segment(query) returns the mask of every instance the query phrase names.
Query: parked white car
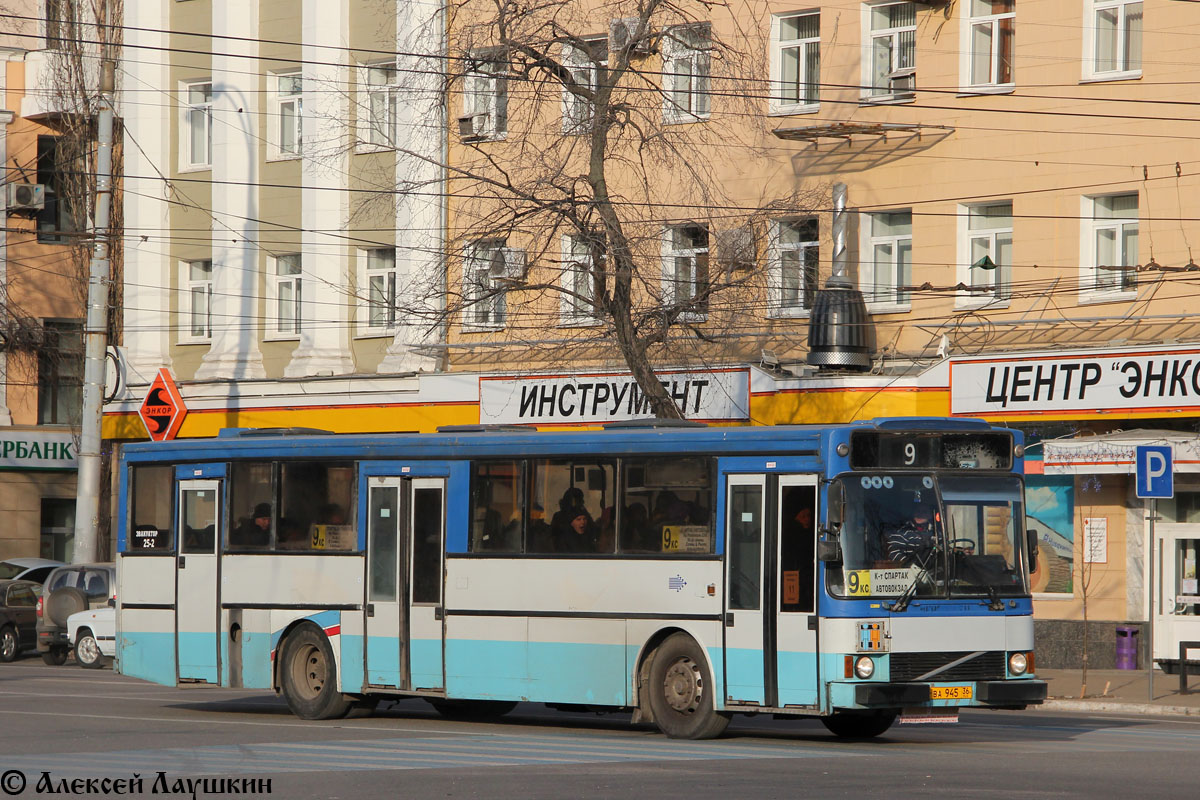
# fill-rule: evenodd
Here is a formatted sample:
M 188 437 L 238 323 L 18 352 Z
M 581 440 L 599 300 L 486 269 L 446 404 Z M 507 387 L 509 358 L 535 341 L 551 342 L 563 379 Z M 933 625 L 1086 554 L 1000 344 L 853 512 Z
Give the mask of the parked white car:
M 74 650 L 76 662 L 84 668 L 97 669 L 104 667 L 115 655 L 115 609 L 109 606 L 78 611 L 67 618 L 67 638 Z

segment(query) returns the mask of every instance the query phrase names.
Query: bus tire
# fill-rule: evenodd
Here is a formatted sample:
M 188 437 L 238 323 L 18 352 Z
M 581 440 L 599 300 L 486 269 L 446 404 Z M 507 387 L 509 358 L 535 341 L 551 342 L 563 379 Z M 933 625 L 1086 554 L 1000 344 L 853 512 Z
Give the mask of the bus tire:
M 896 712 L 886 711 L 874 712 L 846 712 L 836 713 L 830 716 L 821 717 L 821 721 L 829 731 L 840 738 L 848 738 L 863 739 L 877 737 L 889 729 L 894 722 L 897 716 Z
M 297 717 L 307 720 L 339 719 L 345 717 L 353 705 L 337 688 L 336 662 L 328 639 L 322 632 L 309 625 L 302 625 L 294 630 L 285 640 L 280 660 L 280 683 L 287 705 Z
M 665 639 L 653 654 L 647 691 L 648 701 L 654 722 L 665 735 L 671 738 L 694 739 L 707 739 L 722 735 L 729 723 L 730 715 L 714 709 L 714 684 L 701 648 L 692 637 L 684 633 L 676 633 Z
M 455 720 L 475 720 L 479 721 L 499 719 L 516 708 L 517 701 L 475 700 L 437 699 L 427 700 L 438 714 L 445 718 Z

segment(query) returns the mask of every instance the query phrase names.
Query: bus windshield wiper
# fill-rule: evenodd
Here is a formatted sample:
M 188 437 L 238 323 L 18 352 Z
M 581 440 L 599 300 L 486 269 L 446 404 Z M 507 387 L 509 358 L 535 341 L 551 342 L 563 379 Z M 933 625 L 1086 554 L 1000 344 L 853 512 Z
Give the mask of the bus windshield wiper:
M 893 612 L 904 612 L 915 595 L 916 589 L 921 579 L 928 574 L 928 570 L 922 567 L 911 583 L 902 594 L 888 609 Z
M 986 604 L 991 611 L 1003 611 L 1004 607 L 1003 602 L 999 599 L 999 595 L 994 585 L 988 584 L 986 587 L 990 602 Z

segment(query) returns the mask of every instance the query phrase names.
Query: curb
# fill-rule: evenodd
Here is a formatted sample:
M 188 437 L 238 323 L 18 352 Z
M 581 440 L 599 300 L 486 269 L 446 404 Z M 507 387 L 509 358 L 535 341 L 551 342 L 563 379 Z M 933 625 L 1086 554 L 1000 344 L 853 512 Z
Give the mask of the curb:
M 1173 706 L 1100 700 L 1048 699 L 1038 706 L 1030 705 L 1029 709 L 1041 708 L 1046 710 L 1115 713 L 1167 716 L 1200 716 L 1200 708 L 1184 706 Z

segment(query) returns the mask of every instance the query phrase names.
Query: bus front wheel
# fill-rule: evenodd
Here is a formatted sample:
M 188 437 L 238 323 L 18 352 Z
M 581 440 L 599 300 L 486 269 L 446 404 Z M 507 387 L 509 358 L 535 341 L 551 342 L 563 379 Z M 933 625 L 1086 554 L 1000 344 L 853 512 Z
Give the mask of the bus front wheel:
M 323 633 L 307 624 L 294 631 L 285 641 L 280 660 L 280 683 L 284 697 L 289 707 L 298 718 L 309 720 L 339 719 L 347 715 L 352 705 L 337 688 L 336 663 L 328 640 Z
M 696 739 L 713 738 L 723 733 L 729 723 L 730 715 L 715 710 L 713 691 L 714 685 L 701 649 L 692 637 L 684 633 L 676 633 L 664 640 L 653 655 L 647 689 L 649 706 L 656 726 L 669 738 Z
M 871 738 L 879 736 L 889 729 L 898 715 L 894 712 L 880 712 L 844 712 L 822 717 L 821 721 L 829 731 L 841 738 Z

